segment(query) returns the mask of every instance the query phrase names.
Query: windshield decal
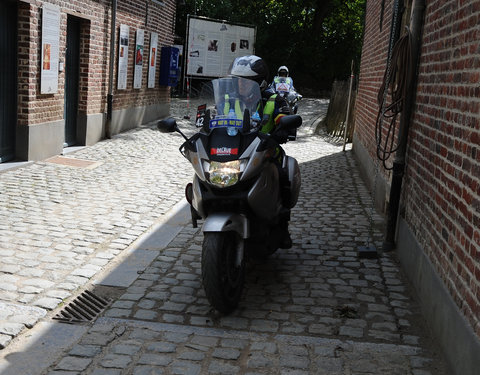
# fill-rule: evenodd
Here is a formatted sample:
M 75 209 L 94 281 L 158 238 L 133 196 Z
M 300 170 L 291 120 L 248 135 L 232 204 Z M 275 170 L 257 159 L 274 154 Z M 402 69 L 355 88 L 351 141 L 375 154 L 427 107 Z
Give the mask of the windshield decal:
M 210 120 L 210 124 L 209 125 L 210 129 L 217 128 L 227 127 L 242 128 L 243 126 L 243 120 L 237 119 L 212 119 L 214 120 Z
M 238 155 L 238 148 L 218 147 L 220 148 L 211 148 L 211 150 L 210 154 L 213 155 L 220 155 L 218 156 L 227 155 Z

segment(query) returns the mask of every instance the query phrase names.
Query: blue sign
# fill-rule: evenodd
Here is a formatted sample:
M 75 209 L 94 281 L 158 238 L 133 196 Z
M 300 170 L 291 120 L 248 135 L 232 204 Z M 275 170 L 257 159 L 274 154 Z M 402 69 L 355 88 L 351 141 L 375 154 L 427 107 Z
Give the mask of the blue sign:
M 242 128 L 243 126 L 243 120 L 239 119 L 230 119 L 226 118 L 228 119 L 216 119 L 210 120 L 209 127 L 211 129 L 216 128 L 229 127 L 238 128 Z

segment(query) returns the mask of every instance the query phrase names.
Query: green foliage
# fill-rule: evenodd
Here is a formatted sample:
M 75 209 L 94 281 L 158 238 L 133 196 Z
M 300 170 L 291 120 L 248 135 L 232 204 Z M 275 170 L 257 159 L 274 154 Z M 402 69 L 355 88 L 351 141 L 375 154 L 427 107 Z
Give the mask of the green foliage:
M 255 53 L 265 59 L 269 65 L 272 79 L 280 65 L 288 65 L 295 84 L 299 91 L 306 89 L 317 91 L 329 89 L 335 79 L 347 79 L 350 74 L 351 61 L 355 60 L 355 66 L 359 66 L 364 23 L 365 0 L 260 0 L 252 1 L 226 0 L 222 2 L 211 0 L 186 0 L 184 5 L 177 7 L 177 15 L 176 34 L 185 38 L 187 13 L 189 14 L 253 25 L 257 26 Z

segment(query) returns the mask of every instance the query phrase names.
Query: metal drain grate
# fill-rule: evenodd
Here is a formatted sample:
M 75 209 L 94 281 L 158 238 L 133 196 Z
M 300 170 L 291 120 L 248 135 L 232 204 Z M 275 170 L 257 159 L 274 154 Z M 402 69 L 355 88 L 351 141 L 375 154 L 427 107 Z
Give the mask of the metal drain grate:
M 83 292 L 76 298 L 62 309 L 59 313 L 54 316 L 53 319 L 68 323 L 87 322 L 93 321 L 108 305 L 111 301 L 100 297 L 87 290 Z

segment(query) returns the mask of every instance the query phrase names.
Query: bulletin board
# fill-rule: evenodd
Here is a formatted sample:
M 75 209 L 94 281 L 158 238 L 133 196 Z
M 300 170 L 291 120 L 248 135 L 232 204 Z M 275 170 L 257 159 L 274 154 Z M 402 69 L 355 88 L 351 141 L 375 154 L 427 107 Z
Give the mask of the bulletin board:
M 217 20 L 203 17 L 193 16 L 188 16 L 187 29 L 187 44 L 186 67 L 186 74 L 191 76 L 206 77 L 221 77 L 227 75 L 229 67 L 235 58 L 246 55 L 254 54 L 254 48 L 256 33 L 256 27 L 252 25 L 235 24 L 222 20 Z

